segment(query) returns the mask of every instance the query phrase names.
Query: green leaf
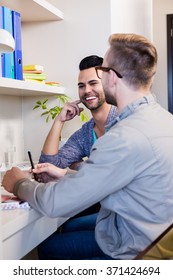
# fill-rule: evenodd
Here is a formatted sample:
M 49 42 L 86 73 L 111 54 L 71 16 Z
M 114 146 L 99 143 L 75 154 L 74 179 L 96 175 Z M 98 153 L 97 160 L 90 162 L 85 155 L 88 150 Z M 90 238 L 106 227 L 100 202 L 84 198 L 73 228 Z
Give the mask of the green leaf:
M 56 112 L 55 114 L 52 114 L 52 119 L 55 119 L 56 115 L 57 116 Z
M 37 108 L 40 108 L 40 105 L 37 105 L 33 107 L 33 110 Z
M 51 112 L 47 111 L 45 112 L 44 112 L 40 115 L 42 116 L 46 115 L 50 113 Z
M 50 115 L 48 115 L 48 117 L 46 119 L 46 123 L 48 123 Z
M 64 104 L 70 100 L 71 98 L 65 95 L 58 95 L 57 94 L 56 99 L 59 99 L 62 104 Z
M 85 112 L 82 111 L 80 114 L 80 119 L 82 122 L 86 122 L 90 120 L 89 119 Z
M 44 100 L 42 101 L 40 100 L 36 101 L 36 105 L 34 106 L 33 110 L 39 108 L 45 112 L 42 113 L 41 116 L 47 115 L 46 121 L 47 123 L 50 119 L 51 116 L 51 119 L 55 119 L 56 116 L 59 115 L 65 103 L 72 99 L 69 96 L 65 95 L 61 94 L 63 95 L 55 95 L 55 97 L 57 100 L 57 105 L 49 109 L 47 108 L 46 104 L 49 100 L 48 98 L 44 98 Z M 84 122 L 88 121 L 89 119 L 87 115 L 83 112 L 81 112 L 80 117 L 81 121 Z M 47 110 L 45 111 L 43 110 Z
M 42 105 L 42 109 L 44 110 L 48 108 L 47 107 L 46 105 Z
M 42 103 L 39 99 L 36 103 L 36 104 L 41 105 Z
M 48 100 L 48 98 L 46 98 L 43 100 L 43 104 L 45 104 Z
M 57 108 L 52 108 L 51 110 L 50 108 L 50 113 L 53 114 L 58 114 L 58 112 Z

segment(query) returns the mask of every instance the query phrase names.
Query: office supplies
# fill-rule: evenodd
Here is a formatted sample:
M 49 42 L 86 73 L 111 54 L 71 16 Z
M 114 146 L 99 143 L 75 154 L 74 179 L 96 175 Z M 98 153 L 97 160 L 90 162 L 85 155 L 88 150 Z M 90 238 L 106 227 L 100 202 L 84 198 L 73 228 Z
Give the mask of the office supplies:
M 31 169 L 34 169 L 35 168 L 34 165 L 32 158 L 31 152 L 29 151 L 28 150 L 28 154 L 31 166 Z M 37 181 L 37 174 L 34 174 L 33 172 L 34 179 Z
M 7 30 L 3 29 L 3 19 L 2 8 L 0 5 L 0 77 L 2 77 L 2 71 L 4 59 L 4 53 L 9 52 L 15 51 L 14 50 L 15 45 L 14 40 L 12 36 Z
M 46 80 L 46 74 L 44 73 L 39 74 L 41 73 L 27 73 L 23 72 L 23 78 L 25 79 L 29 79 L 42 80 Z
M 58 82 L 45 82 L 46 85 L 53 86 L 60 86 L 60 83 Z
M 36 70 L 44 72 L 42 71 L 44 71 L 44 67 L 41 65 L 33 64 L 29 64 L 31 65 L 24 65 L 23 67 L 23 71 L 28 70 Z
M 43 71 L 41 70 L 23 70 L 24 73 L 39 74 L 43 73 Z
M 14 54 L 12 53 L 4 53 L 2 57 L 2 77 L 11 78 L 15 79 L 14 78 Z M 13 31 L 12 24 L 12 12 L 10 8 L 3 6 L 2 7 L 2 11 L 3 25 L 3 29 L 7 30 L 12 36 Z
M 9 194 L 2 194 L 1 197 L 1 203 L 0 210 L 8 210 L 17 209 L 19 208 L 26 209 L 30 208 L 30 205 L 25 201 L 21 201 L 20 199 L 13 195 Z
M 14 78 L 18 80 L 23 80 L 23 76 L 22 59 L 22 53 L 21 36 L 21 17 L 20 13 L 16 12 L 17 11 L 12 11 L 12 16 L 13 32 L 13 36 L 15 40 L 14 60 Z
M 0 29 L 4 28 L 3 27 L 2 11 L 2 7 L 0 5 Z M 2 55 L 4 54 L 1 54 L 2 49 L 1 51 L 0 49 L 0 77 L 2 77 Z M 1 35 L 0 36 L 0 40 L 2 40 Z M 2 47 L 3 45 L 5 43 L 2 43 Z

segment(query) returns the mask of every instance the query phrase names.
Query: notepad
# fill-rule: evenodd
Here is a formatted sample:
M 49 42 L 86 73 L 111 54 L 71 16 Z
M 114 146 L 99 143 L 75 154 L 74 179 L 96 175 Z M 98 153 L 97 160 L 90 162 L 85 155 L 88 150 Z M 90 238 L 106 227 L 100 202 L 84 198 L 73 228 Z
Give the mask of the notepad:
M 30 65 L 23 65 L 23 71 L 26 71 L 24 70 L 29 71 L 27 70 L 33 71 L 31 70 L 35 71 L 36 70 L 44 72 L 42 71 L 44 71 L 44 67 L 42 65 L 32 64 Z
M 23 209 L 29 209 L 30 207 L 29 203 L 25 201 L 20 200 L 20 199 L 13 195 L 1 194 L 1 207 L 0 209 L 3 210 L 20 209 L 18 208 Z

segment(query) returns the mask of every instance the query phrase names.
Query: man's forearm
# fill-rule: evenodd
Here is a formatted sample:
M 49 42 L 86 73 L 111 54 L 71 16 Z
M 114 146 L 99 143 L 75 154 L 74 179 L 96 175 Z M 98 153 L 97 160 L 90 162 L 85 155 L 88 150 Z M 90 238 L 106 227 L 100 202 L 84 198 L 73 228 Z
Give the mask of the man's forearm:
M 63 126 L 64 123 L 60 121 L 54 121 L 54 123 L 47 137 L 43 146 L 42 152 L 47 155 L 53 155 L 58 153 L 59 148 L 59 144 L 61 133 Z

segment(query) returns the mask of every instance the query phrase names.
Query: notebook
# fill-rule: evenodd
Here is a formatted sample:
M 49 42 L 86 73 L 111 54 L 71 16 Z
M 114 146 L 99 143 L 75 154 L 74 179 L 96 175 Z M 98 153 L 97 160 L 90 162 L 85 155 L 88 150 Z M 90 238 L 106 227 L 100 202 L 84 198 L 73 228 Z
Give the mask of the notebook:
M 20 209 L 18 208 L 23 209 L 29 209 L 30 207 L 29 203 L 25 201 L 23 201 L 18 198 L 12 194 L 9 193 L 4 191 L 5 190 L 1 190 L 1 205 L 0 209 L 3 210 Z

